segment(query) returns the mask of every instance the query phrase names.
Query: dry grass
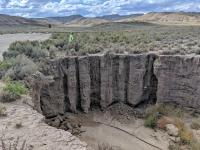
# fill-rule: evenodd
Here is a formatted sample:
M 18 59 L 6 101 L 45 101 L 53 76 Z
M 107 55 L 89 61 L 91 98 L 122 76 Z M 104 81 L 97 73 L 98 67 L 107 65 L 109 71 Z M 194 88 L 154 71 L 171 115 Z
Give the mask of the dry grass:
M 182 118 L 184 115 L 184 110 L 181 108 L 175 105 L 169 104 L 156 104 L 158 105 L 154 105 L 148 108 L 146 113 L 148 114 L 157 113 L 158 113 L 164 116 L 173 117 Z
M 2 150 L 28 150 L 28 148 L 26 146 L 26 141 L 24 140 L 21 146 L 19 144 L 19 140 L 20 140 L 18 137 L 16 141 L 12 143 L 10 142 L 9 144 L 7 143 L 1 138 L 1 146 Z
M 179 129 L 179 133 L 180 141 L 179 143 L 175 143 L 169 146 L 169 150 L 186 150 L 184 149 L 193 150 L 200 150 L 200 142 L 194 137 L 193 133 L 190 129 L 185 126 L 184 122 L 180 121 L 182 120 L 176 119 L 175 122 L 176 127 Z
M 170 144 L 168 148 L 170 149 L 168 150 L 200 150 L 200 142 L 195 140 L 194 140 L 188 145 L 184 145 L 177 143 Z
M 174 118 L 171 118 L 169 117 L 164 116 L 160 118 L 157 122 L 157 126 L 160 130 L 161 129 L 165 130 L 167 124 L 174 124 L 175 121 Z
M 191 126 L 191 128 L 196 130 L 200 130 L 200 119 L 196 119 L 198 120 L 193 120 Z
M 182 144 L 189 144 L 194 140 L 194 136 L 192 132 L 193 131 L 191 131 L 185 127 L 181 128 L 183 129 L 179 129 L 179 133 L 180 139 Z
M 108 144 L 102 143 L 104 144 L 98 144 L 98 146 L 97 150 L 123 150 L 118 147 L 114 147 Z
M 165 129 L 166 124 L 175 124 L 175 119 L 173 118 L 182 118 L 184 115 L 184 111 L 180 108 L 179 108 L 174 105 L 166 104 L 158 104 L 154 106 L 148 108 L 146 113 L 145 126 L 152 128 L 153 128 L 157 127 L 161 129 Z
M 200 150 L 200 142 L 196 140 L 194 140 L 190 143 L 191 149 L 192 150 Z
M 6 117 L 7 115 L 6 111 L 6 107 L 0 104 L 0 117 Z
M 189 130 L 185 125 L 183 121 L 179 119 L 174 117 L 175 118 L 171 117 L 172 118 L 166 117 L 162 117 L 162 118 L 158 120 L 157 125 L 158 128 L 165 130 L 165 128 L 167 124 L 171 124 L 175 125 L 178 129 L 179 131 L 179 135 L 181 144 L 190 144 L 192 140 L 193 142 L 194 138 L 192 131 Z
M 183 119 L 185 113 L 182 109 L 177 107 L 173 105 L 159 104 L 161 105 L 154 106 L 148 109 L 147 114 L 147 119 L 145 120 L 145 125 L 152 128 L 156 128 L 155 127 L 165 130 L 167 124 L 172 124 L 176 126 L 178 128 L 179 132 L 178 137 L 180 137 L 180 142 L 171 144 L 169 147 L 169 150 L 186 150 L 184 149 L 193 150 L 200 150 L 199 144 L 200 146 L 200 144 L 195 138 L 192 131 L 188 128 L 182 120 L 182 117 Z M 197 121 L 193 121 L 193 122 L 191 125 L 192 128 L 199 129 L 199 122 Z M 149 124 L 146 125 L 146 122 L 147 123 Z

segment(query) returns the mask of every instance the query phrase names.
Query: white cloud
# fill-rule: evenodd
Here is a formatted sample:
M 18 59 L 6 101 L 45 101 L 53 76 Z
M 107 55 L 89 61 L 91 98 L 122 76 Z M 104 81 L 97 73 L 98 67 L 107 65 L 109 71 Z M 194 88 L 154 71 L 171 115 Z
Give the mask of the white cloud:
M 0 0 L 0 13 L 15 14 L 22 16 L 40 17 L 49 16 L 57 16 L 62 15 L 60 16 L 75 14 L 81 14 L 87 16 L 93 16 L 111 14 L 119 13 L 120 14 L 126 14 L 146 12 L 157 11 L 200 11 L 200 0 L 143 0 Z
M 7 5 L 7 7 L 25 7 L 29 1 L 30 0 L 10 0 Z

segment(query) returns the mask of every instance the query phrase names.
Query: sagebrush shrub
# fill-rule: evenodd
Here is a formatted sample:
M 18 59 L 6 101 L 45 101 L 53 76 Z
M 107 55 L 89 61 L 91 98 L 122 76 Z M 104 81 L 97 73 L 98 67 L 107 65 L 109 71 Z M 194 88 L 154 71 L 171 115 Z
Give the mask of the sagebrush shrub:
M 28 90 L 23 84 L 17 81 L 7 81 L 4 88 L 3 89 L 0 94 L 1 102 L 11 102 L 17 100 L 17 99 L 21 98 L 21 95 L 27 94 Z
M 0 61 L 0 70 L 4 70 L 8 69 L 12 66 L 12 62 L 8 60 L 3 60 L 5 61 Z
M 2 89 L 11 93 L 16 93 L 14 94 L 21 95 L 26 94 L 28 90 L 27 89 L 23 84 L 17 81 L 8 81 L 10 82 L 6 83 L 6 86 Z
M 5 60 L 6 59 L 14 57 L 18 57 L 16 56 L 23 54 L 28 57 L 34 59 L 32 60 L 37 60 L 43 57 L 49 56 L 48 55 L 48 51 L 46 49 L 42 49 L 42 44 L 41 46 L 40 42 L 36 41 L 26 41 L 20 42 L 22 41 L 19 41 L 12 43 L 8 49 L 8 51 L 4 52 L 3 56 Z
M 145 126 L 153 129 L 156 128 L 158 119 L 158 115 L 155 113 L 151 113 L 153 114 L 150 114 L 146 117 L 145 122 Z
M 9 68 L 5 75 L 7 77 L 9 77 L 14 80 L 21 80 L 25 78 L 25 77 L 30 75 L 36 72 L 37 70 L 37 65 L 30 59 L 23 55 L 18 55 L 14 60 L 12 63 L 12 67 Z

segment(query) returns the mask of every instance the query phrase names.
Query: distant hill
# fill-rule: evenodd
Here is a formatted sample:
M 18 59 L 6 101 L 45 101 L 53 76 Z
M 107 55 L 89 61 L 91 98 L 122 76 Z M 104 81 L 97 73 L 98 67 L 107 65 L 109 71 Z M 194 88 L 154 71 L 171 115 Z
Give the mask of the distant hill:
M 0 26 L 20 26 L 24 25 L 37 26 L 44 26 L 45 24 L 45 23 L 35 20 L 25 18 L 16 16 L 11 16 L 3 14 L 0 14 Z
M 186 12 L 151 12 L 153 13 L 143 14 L 122 15 L 116 14 L 97 17 L 86 17 L 79 15 L 75 15 L 60 17 L 35 18 L 26 18 L 1 14 L 0 15 L 0 26 L 19 26 L 23 25 L 38 26 L 42 26 L 50 24 L 63 27 L 66 26 L 78 27 L 83 26 L 89 27 L 91 26 L 104 24 L 111 23 L 123 23 L 128 24 L 132 22 L 135 23 L 140 22 L 144 23 L 145 22 L 151 23 L 168 24 L 179 24 L 200 25 L 200 13 Z
M 54 17 L 40 18 L 36 19 L 44 22 L 46 22 L 54 24 L 65 26 L 90 26 L 99 24 L 107 22 L 105 19 L 93 18 L 88 17 L 84 17 L 80 15 L 73 15 L 69 16 L 59 17 Z
M 158 12 L 158 13 L 153 12 L 151 13 L 145 14 L 145 15 L 133 18 L 133 20 L 141 21 L 146 22 L 153 22 L 174 24 L 200 24 L 200 13 L 186 12 Z
M 144 15 L 143 14 L 139 14 L 125 15 L 114 14 L 112 15 L 108 15 L 97 17 L 96 18 L 102 19 L 110 21 L 117 21 L 122 19 L 126 19 L 132 17 L 132 18 L 140 16 Z
M 60 17 L 51 17 L 36 19 L 45 22 L 47 22 L 48 21 L 49 23 L 56 24 L 71 26 L 89 26 L 101 24 L 101 23 L 112 22 L 122 19 L 124 19 L 132 17 L 132 18 L 137 17 L 143 15 L 143 14 L 124 15 L 115 14 L 113 15 L 109 15 L 97 17 L 84 17 L 80 15 L 75 15 Z
M 50 22 L 54 23 L 58 23 L 59 22 L 63 24 L 76 20 L 80 20 L 86 18 L 80 15 L 71 15 L 71 16 L 57 17 L 51 17 L 43 18 L 49 21 Z
M 85 26 L 89 27 L 92 26 L 97 25 L 108 22 L 107 20 L 95 18 L 83 18 L 81 19 L 76 19 L 70 22 L 68 22 L 64 25 L 69 26 L 75 27 L 78 26 Z

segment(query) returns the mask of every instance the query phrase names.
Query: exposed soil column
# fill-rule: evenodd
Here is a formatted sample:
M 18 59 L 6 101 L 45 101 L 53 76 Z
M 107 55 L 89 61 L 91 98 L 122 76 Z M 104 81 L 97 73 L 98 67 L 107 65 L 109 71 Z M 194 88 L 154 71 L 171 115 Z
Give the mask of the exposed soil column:
M 137 105 L 142 102 L 143 92 L 143 79 L 146 72 L 146 69 L 147 55 L 143 55 L 145 54 L 141 55 L 129 55 L 130 64 L 129 65 L 129 77 L 128 86 L 127 99 L 127 103 L 134 106 Z
M 86 57 L 80 57 L 78 58 L 79 72 L 79 77 L 80 91 L 81 107 L 85 113 L 89 113 L 88 112 L 90 108 L 90 102 L 91 104 L 90 95 L 90 87 L 91 83 L 90 74 L 90 68 L 89 57 L 85 56 Z
M 116 55 L 113 57 L 112 66 L 112 70 L 113 68 L 112 73 L 113 71 L 112 75 L 113 79 L 112 78 L 113 90 L 113 101 L 116 102 L 125 102 L 126 98 L 126 94 L 125 89 L 126 86 L 125 83 L 127 70 L 125 62 L 126 55 Z
M 185 107 L 189 107 L 194 108 L 198 110 L 200 106 L 200 99 L 199 101 L 200 93 L 200 56 L 159 56 L 159 58 L 155 61 L 154 66 L 154 71 L 156 76 L 158 80 L 157 102 L 160 103 L 174 103 Z
M 95 56 L 91 56 L 89 57 L 90 65 L 90 71 L 91 87 L 90 85 L 91 89 L 90 94 L 91 103 L 91 107 L 100 107 L 100 98 L 101 100 L 100 93 L 100 56 L 96 55 Z
M 64 104 L 65 95 L 63 91 L 63 72 L 61 66 L 61 60 L 57 60 L 55 61 L 51 61 L 47 67 L 48 69 L 48 74 L 53 80 L 47 84 L 44 85 L 41 90 L 41 97 L 40 95 L 41 102 L 41 106 L 43 113 L 46 117 L 49 117 L 54 116 L 58 114 L 63 114 L 65 110 L 64 111 L 65 102 Z
M 77 82 L 76 73 L 77 75 L 76 61 L 75 57 L 71 57 L 73 58 L 68 58 L 68 64 L 67 77 L 67 81 L 68 97 L 68 103 L 67 103 L 69 106 L 70 111 L 75 112 L 76 114 L 77 108 L 76 110 L 78 103 L 78 91 Z
M 112 57 L 114 56 L 110 55 L 104 55 L 106 56 L 101 56 L 100 66 L 101 80 L 101 102 L 100 102 L 102 109 L 104 109 L 108 106 L 113 103 L 113 94 L 112 79 L 113 81 L 112 74 Z

